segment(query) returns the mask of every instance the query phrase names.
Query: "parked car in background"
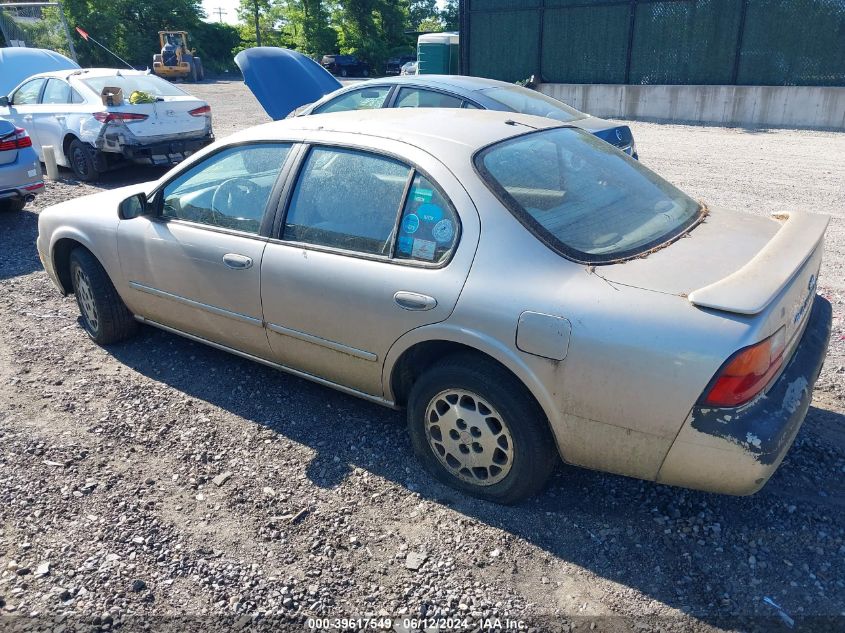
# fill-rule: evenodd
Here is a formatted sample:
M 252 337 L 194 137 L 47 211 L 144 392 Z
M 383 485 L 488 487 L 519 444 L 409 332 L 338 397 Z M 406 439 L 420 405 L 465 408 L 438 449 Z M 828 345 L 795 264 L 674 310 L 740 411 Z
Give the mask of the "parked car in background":
M 19 211 L 44 187 L 41 166 L 36 153 L 33 148 L 31 139 L 25 130 L 4 119 L 0 119 L 0 211 Z
M 28 131 L 39 157 L 43 161 L 42 146 L 54 146 L 57 164 L 72 168 L 77 178 L 87 181 L 96 180 L 102 172 L 130 161 L 167 165 L 178 162 L 213 141 L 211 110 L 207 103 L 190 95 L 165 80 L 145 72 L 108 69 L 86 69 L 57 71 L 37 74 L 26 79 L 6 96 L 0 97 L 0 115 Z M 114 92 L 111 99 L 103 95 Z
M 213 145 L 154 182 L 70 200 L 40 213 L 37 246 L 46 271 L 61 293 L 76 295 L 85 331 L 103 346 L 130 337 L 139 320 L 387 406 L 405 408 L 413 448 L 422 464 L 445 484 L 494 502 L 513 503 L 539 490 L 560 459 L 580 466 L 720 493 L 749 495 L 764 485 L 783 459 L 806 415 L 830 337 L 831 303 L 815 294 L 828 216 L 793 213 L 780 220 L 706 207 L 613 147 L 567 122 L 503 111 L 395 109 L 298 117 L 246 130 Z M 395 446 L 383 447 L 388 456 L 399 456 Z
M 321 61 L 321 65 L 332 74 L 343 77 L 368 77 L 370 74 L 370 67 L 368 63 L 353 55 L 324 55 Z
M 418 65 L 418 61 L 412 61 L 407 63 L 402 66 L 399 74 L 403 76 L 413 75 L 417 75 Z
M 235 59 L 243 73 L 245 81 L 267 113 L 276 120 L 284 118 L 294 110 L 297 116 L 363 109 L 406 108 L 455 108 L 502 111 L 542 116 L 585 129 L 634 158 L 639 156 L 630 126 L 616 124 L 584 113 L 542 93 L 513 84 L 484 78 L 447 75 L 402 76 L 359 82 L 345 87 L 324 72 L 313 60 L 286 49 L 253 49 L 241 51 Z
M 415 55 L 406 55 L 391 58 L 387 60 L 385 68 L 385 75 L 399 75 L 404 65 L 417 61 Z

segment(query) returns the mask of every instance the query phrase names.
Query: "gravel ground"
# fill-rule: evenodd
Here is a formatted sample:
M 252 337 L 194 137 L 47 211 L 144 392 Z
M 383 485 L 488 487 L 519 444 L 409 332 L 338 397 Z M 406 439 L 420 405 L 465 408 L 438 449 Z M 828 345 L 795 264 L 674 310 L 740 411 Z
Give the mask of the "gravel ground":
M 79 325 L 74 299 L 60 297 L 43 272 L 34 246 L 38 210 L 58 201 L 161 174 L 152 168 L 112 173 L 98 188 L 65 180 L 51 184 L 30 210 L 0 218 L 0 629 L 65 627 L 196 630 L 268 629 L 307 630 L 307 617 L 459 617 L 469 624 L 440 630 L 480 630 L 481 618 L 498 618 L 539 631 L 776 630 L 792 618 L 800 629 L 816 631 L 845 629 L 845 325 L 843 321 L 845 241 L 845 134 L 785 130 L 765 131 L 632 123 L 643 162 L 708 203 L 761 213 L 805 209 L 833 214 L 820 289 L 834 303 L 835 323 L 830 353 L 807 421 L 779 471 L 761 492 L 750 498 L 722 497 L 562 466 L 544 494 L 515 508 L 498 507 L 460 496 L 432 481 L 416 467 L 401 415 L 162 332 L 144 328 L 138 339 L 105 350 L 90 342 Z M 221 82 L 191 87 L 212 104 L 218 137 L 267 119 L 240 82 Z

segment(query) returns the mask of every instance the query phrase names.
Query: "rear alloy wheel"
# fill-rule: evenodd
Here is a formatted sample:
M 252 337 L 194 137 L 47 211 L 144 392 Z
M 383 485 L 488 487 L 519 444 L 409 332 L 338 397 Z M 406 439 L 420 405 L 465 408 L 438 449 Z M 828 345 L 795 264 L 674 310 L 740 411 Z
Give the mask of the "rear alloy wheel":
M 362 76 L 366 78 L 367 77 L 369 76 L 369 70 L 365 68 L 365 69 L 362 70 Z
M 137 328 L 136 322 L 118 294 L 102 265 L 90 252 L 83 248 L 75 248 L 70 255 L 70 271 L 73 288 L 80 311 L 84 328 L 90 337 L 100 345 L 106 345 L 124 340 L 134 334 Z
M 68 159 L 71 167 L 76 177 L 80 180 L 87 182 L 92 182 L 97 180 L 101 174 L 97 166 L 97 160 L 96 150 L 89 145 L 77 139 L 71 142 L 68 152 Z
M 504 504 L 515 503 L 538 492 L 544 485 L 558 461 L 556 445 L 543 412 L 522 384 L 503 367 L 478 355 L 460 354 L 441 361 L 422 375 L 413 386 L 408 405 L 408 426 L 415 452 L 427 470 L 444 483 L 476 497 Z
M 344 67 L 340 72 L 341 77 L 345 77 L 344 78 L 348 76 L 348 72 Z

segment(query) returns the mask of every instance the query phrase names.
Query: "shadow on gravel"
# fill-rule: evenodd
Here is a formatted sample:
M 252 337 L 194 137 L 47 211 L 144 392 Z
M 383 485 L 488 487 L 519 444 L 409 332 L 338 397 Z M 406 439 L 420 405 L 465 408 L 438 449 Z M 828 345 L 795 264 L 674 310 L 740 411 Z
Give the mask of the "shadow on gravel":
M 351 466 L 359 466 L 482 523 L 507 532 L 547 552 L 551 559 L 544 569 L 518 569 L 519 560 L 514 561 L 513 582 L 539 583 L 541 576 L 548 576 L 547 607 L 565 606 L 567 581 L 553 559 L 570 562 L 622 585 L 637 590 L 673 608 L 719 627 L 728 619 L 745 618 L 745 630 L 778 630 L 768 618 L 778 615 L 762 598 L 768 596 L 800 621 L 801 616 L 831 616 L 845 611 L 838 569 L 830 565 L 841 555 L 845 491 L 840 470 L 845 463 L 842 436 L 830 437 L 825 428 L 845 426 L 845 415 L 814 407 L 786 460 L 768 485 L 757 495 L 741 498 L 706 494 L 562 465 L 545 493 L 516 507 L 502 507 L 465 497 L 433 481 L 419 469 L 405 431 L 403 415 L 169 334 L 145 328 L 137 340 L 109 350 L 119 361 L 148 377 L 314 449 L 317 454 L 305 471 L 316 486 L 331 487 L 342 483 Z M 823 622 L 815 621 L 814 630 L 828 630 Z
M 31 209 L 27 208 L 22 211 L 16 212 L 0 212 L 0 242 L 3 246 L 0 250 L 0 281 L 10 278 L 29 274 L 42 268 L 36 247 L 36 241 L 38 230 L 38 217 Z

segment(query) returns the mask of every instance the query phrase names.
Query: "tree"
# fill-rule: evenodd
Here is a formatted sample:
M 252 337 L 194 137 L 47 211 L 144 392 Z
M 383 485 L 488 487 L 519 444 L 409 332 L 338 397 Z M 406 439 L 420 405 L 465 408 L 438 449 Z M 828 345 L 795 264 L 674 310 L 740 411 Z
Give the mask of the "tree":
M 408 11 L 408 21 L 411 30 L 432 30 L 427 28 L 423 29 L 421 25 L 424 21 L 428 24 L 430 20 L 435 20 L 439 22 L 439 11 L 437 7 L 437 0 L 410 0 Z
M 459 30 L 459 0 L 446 0 L 444 8 L 440 13 L 440 17 L 444 25 L 445 30 L 450 31 L 455 31 Z
M 439 17 L 432 17 L 424 19 L 417 25 L 416 30 L 422 32 L 440 32 L 444 30 L 444 24 Z

